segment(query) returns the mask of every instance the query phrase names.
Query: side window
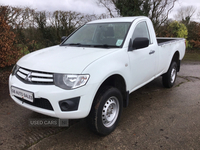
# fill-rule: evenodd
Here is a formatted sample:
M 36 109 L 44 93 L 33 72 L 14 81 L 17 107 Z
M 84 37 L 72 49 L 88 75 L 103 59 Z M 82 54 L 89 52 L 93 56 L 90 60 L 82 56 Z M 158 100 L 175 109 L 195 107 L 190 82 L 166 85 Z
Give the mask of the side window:
M 136 27 L 133 34 L 132 39 L 134 42 L 134 39 L 139 37 L 148 38 L 149 39 L 149 43 L 151 43 L 149 32 L 146 22 L 145 21 L 140 23 L 136 26 Z

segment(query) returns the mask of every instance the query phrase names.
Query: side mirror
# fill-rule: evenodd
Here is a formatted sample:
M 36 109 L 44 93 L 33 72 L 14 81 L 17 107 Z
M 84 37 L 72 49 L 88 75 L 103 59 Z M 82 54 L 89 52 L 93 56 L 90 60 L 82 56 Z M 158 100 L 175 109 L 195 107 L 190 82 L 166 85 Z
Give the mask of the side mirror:
M 64 41 L 67 36 L 62 36 L 61 41 L 62 43 Z
M 139 49 L 144 48 L 149 46 L 149 39 L 147 38 L 138 37 L 140 38 L 135 38 L 135 40 L 134 40 L 132 45 L 133 51 L 135 49 Z

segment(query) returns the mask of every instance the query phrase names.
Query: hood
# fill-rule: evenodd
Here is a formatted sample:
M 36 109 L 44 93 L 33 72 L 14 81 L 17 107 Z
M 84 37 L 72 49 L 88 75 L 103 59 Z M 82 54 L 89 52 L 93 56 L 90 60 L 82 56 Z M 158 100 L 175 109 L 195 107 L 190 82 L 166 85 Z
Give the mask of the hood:
M 96 60 L 114 51 L 116 51 L 116 49 L 109 49 L 93 48 L 73 47 L 58 46 L 54 46 L 52 47 L 51 47 L 36 51 L 25 56 L 20 59 L 17 64 L 21 67 L 23 67 L 27 69 L 38 71 L 50 72 L 55 73 L 64 73 L 79 74 L 90 64 Z

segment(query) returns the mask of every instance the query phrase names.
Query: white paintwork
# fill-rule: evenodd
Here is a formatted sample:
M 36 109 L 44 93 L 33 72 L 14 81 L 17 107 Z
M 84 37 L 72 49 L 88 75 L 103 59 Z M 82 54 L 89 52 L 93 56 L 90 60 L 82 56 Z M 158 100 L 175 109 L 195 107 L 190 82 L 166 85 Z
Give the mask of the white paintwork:
M 114 49 L 100 49 L 96 48 L 95 50 L 92 48 L 72 47 L 56 46 L 52 46 L 54 47 L 51 47 L 36 51 L 25 56 L 20 59 L 17 63 L 19 66 L 33 70 L 40 71 L 56 73 L 69 73 L 76 74 L 76 73 L 80 74 L 85 67 L 91 63 L 104 56 L 116 50 Z
M 54 111 L 39 108 L 23 103 L 13 96 L 11 95 L 12 99 L 17 103 L 22 106 L 37 112 L 47 115 L 64 119 L 84 118 L 89 114 L 95 95 L 102 83 L 109 77 L 116 74 L 120 75 L 124 78 L 126 85 L 126 91 L 132 92 L 156 78 L 164 73 L 166 73 L 170 65 L 172 58 L 177 50 L 181 56 L 179 58 L 181 61 L 185 53 L 185 39 L 178 39 L 172 42 L 158 46 L 153 26 L 148 17 L 126 17 L 124 18 L 116 18 L 93 21 L 89 23 L 124 22 L 133 22 L 126 37 L 124 44 L 122 48 L 109 49 L 99 48 L 91 48 L 63 46 L 55 46 L 37 51 L 29 54 L 25 56 L 17 62 L 17 65 L 24 68 L 32 70 L 53 73 L 78 74 L 89 74 L 90 77 L 86 85 L 73 90 L 65 90 L 53 85 L 40 85 L 26 84 L 22 82 L 14 76 L 10 75 L 9 80 L 9 87 L 13 86 L 28 91 L 33 92 L 35 98 L 45 98 L 49 100 L 54 110 Z M 137 24 L 142 21 L 146 21 L 148 26 L 151 39 L 151 43 L 148 47 L 141 50 L 128 51 L 129 41 Z M 81 96 L 78 110 L 76 111 L 63 112 L 60 108 L 58 102 L 62 100 L 68 99 Z M 153 50 L 155 53 L 151 55 L 148 54 Z

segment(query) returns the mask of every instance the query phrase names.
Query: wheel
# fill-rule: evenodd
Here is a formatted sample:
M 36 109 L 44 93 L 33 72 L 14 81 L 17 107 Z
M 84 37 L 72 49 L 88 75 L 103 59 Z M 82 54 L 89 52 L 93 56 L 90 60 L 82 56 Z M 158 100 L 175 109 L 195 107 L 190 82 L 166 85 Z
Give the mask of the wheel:
M 171 88 L 174 84 L 177 76 L 177 63 L 176 62 L 172 62 L 167 72 L 168 73 L 165 73 L 162 77 L 163 86 L 167 88 Z
M 87 122 L 90 129 L 95 132 L 101 135 L 107 135 L 114 131 L 119 121 L 121 115 L 123 103 L 122 95 L 120 91 L 116 88 L 112 87 L 105 87 L 99 92 L 95 98 L 89 115 L 87 118 Z

